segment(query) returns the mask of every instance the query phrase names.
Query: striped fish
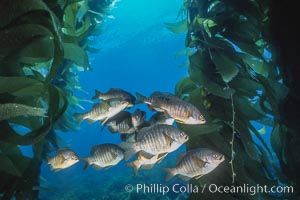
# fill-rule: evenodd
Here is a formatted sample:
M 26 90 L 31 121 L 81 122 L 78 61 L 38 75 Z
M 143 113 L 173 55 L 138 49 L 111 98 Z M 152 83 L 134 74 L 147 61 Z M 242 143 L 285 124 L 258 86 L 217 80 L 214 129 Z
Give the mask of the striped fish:
M 146 112 L 144 111 L 139 110 L 141 109 L 136 109 L 132 115 L 131 119 L 132 121 L 132 123 L 135 129 L 139 129 L 141 125 L 145 122 Z
M 212 150 L 205 148 L 199 148 L 194 150 L 193 150 L 186 153 L 178 157 L 176 167 L 172 168 L 166 168 L 163 170 L 167 171 L 166 181 L 170 180 L 173 177 L 177 175 L 184 181 L 188 181 L 193 178 L 198 179 L 204 175 L 209 173 L 214 170 L 217 166 L 225 160 L 224 155 Z
M 176 150 L 189 139 L 188 135 L 182 131 L 170 125 L 160 124 L 149 127 L 146 127 L 140 130 L 136 138 L 136 142 L 131 143 L 127 142 L 122 142 L 119 146 L 125 150 L 125 160 L 127 160 L 131 157 L 138 152 L 143 151 L 147 153 L 152 155 L 156 155 L 168 153 Z
M 179 101 L 171 101 L 167 103 L 163 103 L 161 104 L 161 108 L 168 113 L 168 115 L 176 120 L 176 122 L 177 122 L 185 124 L 204 124 L 207 122 L 206 121 L 204 117 L 201 113 L 195 106 L 190 103 L 181 100 Z
M 112 144 L 106 143 L 108 144 L 104 144 L 93 146 L 91 150 L 91 156 L 87 158 L 81 158 L 80 160 L 85 162 L 84 170 L 85 169 L 90 165 L 94 165 L 92 166 L 97 170 L 105 168 L 106 169 L 113 166 L 117 165 L 124 157 L 124 150 L 119 147 L 118 145 Z
M 137 102 L 141 102 L 145 103 L 149 105 L 149 109 L 152 110 L 154 109 L 155 110 L 159 112 L 161 112 L 165 111 L 160 108 L 161 103 L 166 103 L 172 100 L 181 100 L 172 94 L 165 92 L 160 92 L 156 91 L 151 94 L 149 98 L 148 98 L 137 92 L 136 94 L 137 98 Z
M 121 112 L 109 119 L 104 125 L 108 126 L 108 130 L 113 133 L 119 132 L 124 134 L 128 134 L 135 133 L 135 128 L 132 123 L 132 118 L 131 113 L 130 113 L 126 111 L 121 111 Z
M 155 110 L 159 112 L 164 112 L 168 115 L 176 120 L 176 122 L 177 122 L 185 124 L 202 124 L 206 123 L 206 121 L 204 117 L 200 111 L 193 105 L 180 99 L 169 93 L 157 92 L 155 92 L 148 98 L 138 93 L 137 92 L 138 101 L 141 101 L 149 105 Z
M 56 172 L 69 167 L 73 165 L 79 161 L 79 159 L 75 152 L 70 149 L 59 149 L 54 157 L 47 157 L 47 163 L 52 166 L 49 169 Z
M 92 109 L 88 112 L 84 113 L 77 113 L 74 115 L 77 119 L 79 124 L 85 119 L 89 120 L 88 121 L 88 123 L 92 123 L 97 121 L 99 120 L 103 120 L 102 123 L 106 123 L 106 121 L 110 118 L 114 116 L 124 109 L 130 105 L 130 103 L 129 102 L 125 100 L 115 99 L 108 99 L 110 100 L 101 101 L 101 102 L 94 105 Z
M 105 93 L 103 93 L 97 90 L 95 90 L 95 96 L 91 98 L 94 99 L 99 99 L 106 100 L 114 98 L 125 100 L 129 102 L 133 105 L 134 105 L 136 99 L 133 95 L 126 91 L 122 89 L 116 88 L 111 88 Z

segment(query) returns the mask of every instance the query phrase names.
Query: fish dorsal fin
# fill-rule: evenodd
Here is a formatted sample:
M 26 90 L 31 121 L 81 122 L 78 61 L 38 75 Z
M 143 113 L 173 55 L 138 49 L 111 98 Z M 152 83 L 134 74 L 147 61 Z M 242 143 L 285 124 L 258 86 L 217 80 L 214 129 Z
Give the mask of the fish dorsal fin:
M 195 156 L 192 156 L 192 160 L 195 162 L 196 166 L 197 166 L 200 168 L 206 167 L 204 166 L 208 163 L 204 161 Z
M 102 102 L 102 101 L 99 103 L 95 103 L 92 107 L 92 109 L 96 108 L 100 106 L 101 106 Z
M 107 93 L 114 92 L 121 92 L 119 91 L 124 92 L 122 89 L 116 88 L 110 88 L 107 92 Z
M 152 169 L 153 168 L 155 164 L 145 164 L 147 165 L 142 165 L 142 168 L 145 169 Z
M 190 177 L 179 174 L 178 176 L 181 180 L 186 181 L 188 181 L 192 178 Z
M 95 145 L 97 146 L 92 146 L 90 154 L 93 155 L 94 155 L 97 150 L 99 147 L 99 145 Z
M 179 154 L 176 161 L 176 165 L 178 165 L 185 156 L 187 153 L 182 153 L 180 154 Z

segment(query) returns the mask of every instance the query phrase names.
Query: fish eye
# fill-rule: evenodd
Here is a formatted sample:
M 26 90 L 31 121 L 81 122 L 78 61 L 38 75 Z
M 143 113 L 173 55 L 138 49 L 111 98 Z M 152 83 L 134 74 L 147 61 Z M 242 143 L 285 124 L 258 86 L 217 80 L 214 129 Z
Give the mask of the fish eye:
M 220 156 L 217 154 L 213 154 L 212 157 L 216 159 Z
M 185 135 L 184 132 L 180 132 L 180 136 L 183 137 Z

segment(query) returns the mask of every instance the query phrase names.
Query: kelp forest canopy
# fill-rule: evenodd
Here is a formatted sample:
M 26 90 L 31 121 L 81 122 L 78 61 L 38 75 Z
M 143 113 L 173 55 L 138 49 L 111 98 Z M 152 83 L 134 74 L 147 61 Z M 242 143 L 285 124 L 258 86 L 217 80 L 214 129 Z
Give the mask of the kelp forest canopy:
M 288 2 L 264 0 L 184 0 L 182 8 L 178 14 L 182 21 L 175 23 L 165 23 L 167 29 L 175 33 L 186 32 L 186 53 L 188 57 L 188 75 L 178 82 L 175 89 L 176 95 L 193 104 L 203 111 L 208 123 L 204 125 L 187 126 L 178 124 L 179 128 L 186 132 L 191 137 L 187 145 L 188 150 L 200 147 L 205 147 L 216 150 L 225 155 L 227 160 L 208 176 L 205 176 L 194 182 L 201 185 L 207 184 L 226 185 L 265 185 L 269 186 L 286 185 L 294 186 L 294 194 L 279 194 L 261 193 L 251 196 L 244 194 L 213 194 L 208 192 L 191 194 L 190 199 L 270 199 L 281 198 L 294 199 L 299 198 L 300 156 L 299 106 L 297 69 L 299 46 L 297 42 L 296 18 L 292 3 Z M 95 36 L 101 33 L 101 23 L 107 11 L 114 8 L 115 0 L 1 0 L 0 5 L 0 175 L 0 199 L 34 199 L 38 198 L 40 168 L 42 161 L 48 153 L 64 145 L 56 133 L 57 130 L 66 131 L 77 130 L 77 125 L 72 112 L 82 100 L 73 95 L 74 90 L 83 90 L 78 81 L 78 72 L 90 69 L 88 53 L 95 53 L 99 50 L 92 45 Z M 272 128 L 270 138 L 264 138 L 256 128 L 255 122 Z M 33 159 L 23 155 L 18 145 L 32 145 L 34 154 Z M 19 127 L 25 127 L 26 133 Z
M 78 71 L 90 70 L 88 52 L 95 53 L 99 50 L 92 46 L 94 36 L 100 35 L 101 25 L 107 11 L 114 7 L 115 0 L 97 0 L 85 1 L 61 0 L 57 1 L 39 0 L 2 0 L 0 4 L 0 106 L 0 187 L 1 199 L 10 199 L 14 197 L 18 199 L 37 199 L 39 187 L 39 169 L 42 161 L 48 153 L 64 145 L 56 133 L 55 130 L 68 131 L 77 129 L 77 123 L 71 110 L 78 106 L 80 99 L 73 95 L 74 90 L 82 90 L 78 81 Z M 33 145 L 34 158 L 24 157 L 17 145 Z M 24 133 L 24 128 L 28 131 Z

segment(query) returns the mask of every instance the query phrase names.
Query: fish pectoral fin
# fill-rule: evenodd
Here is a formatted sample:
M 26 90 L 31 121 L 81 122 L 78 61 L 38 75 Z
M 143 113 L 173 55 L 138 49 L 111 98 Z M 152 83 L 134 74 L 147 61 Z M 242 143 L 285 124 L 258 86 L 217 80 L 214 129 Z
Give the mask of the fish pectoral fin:
M 200 168 L 206 167 L 204 166 L 208 163 L 206 162 L 205 162 L 195 156 L 192 157 L 192 158 L 196 165 Z
M 171 135 L 168 135 L 165 131 L 164 134 L 166 141 L 167 146 L 171 146 L 174 140 L 174 139 L 169 136 Z
M 192 178 L 187 176 L 186 176 L 179 174 L 180 175 L 176 175 L 182 180 L 184 181 L 188 181 Z

